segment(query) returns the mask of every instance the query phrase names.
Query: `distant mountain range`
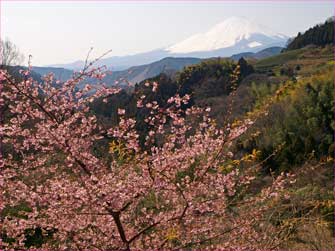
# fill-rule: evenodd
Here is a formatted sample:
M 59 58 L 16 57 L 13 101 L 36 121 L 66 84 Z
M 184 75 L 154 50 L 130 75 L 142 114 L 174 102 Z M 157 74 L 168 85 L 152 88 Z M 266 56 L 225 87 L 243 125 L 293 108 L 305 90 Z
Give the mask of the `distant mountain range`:
M 182 41 L 168 47 L 147 52 L 124 56 L 114 56 L 100 60 L 96 65 L 105 65 L 113 70 L 124 70 L 134 66 L 149 64 L 167 57 L 209 58 L 212 57 L 229 57 L 234 54 L 245 52 L 256 52 L 269 47 L 279 46 L 281 47 L 285 45 L 288 39 L 285 35 L 273 32 L 268 28 L 254 23 L 245 18 L 237 17 L 231 17 L 216 25 L 206 32 L 196 34 Z M 77 61 L 67 64 L 59 64 L 51 65 L 51 67 L 56 67 L 74 70 L 82 69 L 85 61 Z
M 270 47 L 257 52 L 256 53 L 252 52 L 247 52 L 235 54 L 230 57 L 234 60 L 238 60 L 242 57 L 244 58 L 248 58 L 261 59 L 279 54 L 284 48 L 285 47 Z
M 198 63 L 203 59 L 197 58 L 176 58 L 168 57 L 147 65 L 134 66 L 122 71 L 113 71 L 111 75 L 107 75 L 104 79 L 104 82 L 109 85 L 118 84 L 125 84 L 126 82 L 135 84 L 140 82 L 146 79 L 151 78 L 158 75 L 163 72 L 167 74 L 171 75 L 189 65 Z M 49 73 L 53 73 L 56 79 L 62 81 L 69 79 L 72 75 L 74 71 L 68 69 L 56 67 L 33 67 L 32 70 L 42 76 Z
M 197 58 L 178 58 L 168 57 L 163 59 L 162 59 L 153 63 L 139 66 L 134 66 L 126 70 L 122 71 L 116 71 L 111 74 L 104 79 L 107 83 L 114 83 L 117 81 L 121 83 L 127 81 L 133 84 L 138 83 L 146 79 L 154 77 L 161 73 L 165 73 L 171 75 L 178 71 L 183 69 L 186 66 L 199 63 L 203 59 Z
M 71 70 L 59 67 L 32 67 L 32 70 L 42 76 L 47 75 L 45 74 L 53 73 L 56 79 L 61 81 L 65 81 L 72 77 L 73 73 L 73 70 Z
M 173 57 L 167 57 L 152 63 L 138 66 L 134 66 L 122 71 L 113 71 L 111 75 L 107 75 L 104 80 L 108 85 L 117 84 L 115 83 L 123 84 L 127 82 L 134 83 L 132 84 L 138 83 L 146 79 L 154 77 L 158 75 L 163 72 L 169 75 L 171 75 L 189 65 L 196 64 L 203 60 L 202 58 L 181 57 L 177 58 Z M 284 47 L 270 47 L 257 52 L 247 52 L 235 54 L 229 58 L 236 60 L 240 59 L 241 57 L 248 58 L 262 59 L 263 58 L 273 56 L 279 54 Z M 43 76 L 44 75 L 51 72 L 54 73 L 56 79 L 63 81 L 68 79 L 73 75 L 73 70 L 63 69 L 65 68 L 47 67 L 33 67 L 33 71 Z

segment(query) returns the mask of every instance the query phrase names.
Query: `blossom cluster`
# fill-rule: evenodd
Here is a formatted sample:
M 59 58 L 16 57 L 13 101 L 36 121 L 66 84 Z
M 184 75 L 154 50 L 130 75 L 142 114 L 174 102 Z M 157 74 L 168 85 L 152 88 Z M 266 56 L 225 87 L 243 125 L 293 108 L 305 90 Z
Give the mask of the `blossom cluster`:
M 25 248 L 28 229 L 42 229 L 44 237 L 52 232 L 52 238 L 46 238 L 41 247 L 46 250 L 77 250 L 92 249 L 103 250 L 213 248 L 226 248 L 240 250 L 251 250 L 271 248 L 277 245 L 273 228 L 270 236 L 258 226 L 268 208 L 267 204 L 258 204 L 282 194 L 285 179 L 279 179 L 252 200 L 241 195 L 255 178 L 254 173 L 247 169 L 236 168 L 227 173 L 221 171 L 220 166 L 230 153 L 229 147 L 234 139 L 243 133 L 252 125 L 252 121 L 246 120 L 237 128 L 217 128 L 215 121 L 209 117 L 210 108 L 193 107 L 182 110 L 182 105 L 189 103 L 190 95 L 170 97 L 165 107 L 160 107 L 156 101 L 148 102 L 143 94 L 137 102 L 138 109 L 148 109 L 148 115 L 144 120 L 150 129 L 145 138 L 145 148 L 141 147 L 135 119 L 128 117 L 124 109 L 118 109 L 119 124 L 107 129 L 102 127 L 90 109 L 90 103 L 99 98 L 104 99 L 119 92 L 119 88 L 107 88 L 104 84 L 77 86 L 88 78 L 104 79 L 100 68 L 79 72 L 64 83 L 57 83 L 51 74 L 45 77 L 42 84 L 30 78 L 29 71 L 23 71 L 23 81 L 17 81 L 4 71 L 0 71 L 0 82 L 1 86 L 0 103 L 8 108 L 10 116 L 1 124 L 0 133 L 3 148 L 1 168 L 2 211 L 24 205 L 29 209 L 19 211 L 16 215 L 10 214 L 4 215 L 1 221 L 3 232 L 11 241 L 2 240 L 1 249 Z M 118 155 L 122 150 L 128 158 L 114 158 L 110 160 L 94 153 L 95 144 L 103 139 L 109 139 L 119 143 Z M 159 89 L 159 83 L 145 83 L 152 88 L 153 93 Z M 246 205 L 254 209 L 246 211 Z

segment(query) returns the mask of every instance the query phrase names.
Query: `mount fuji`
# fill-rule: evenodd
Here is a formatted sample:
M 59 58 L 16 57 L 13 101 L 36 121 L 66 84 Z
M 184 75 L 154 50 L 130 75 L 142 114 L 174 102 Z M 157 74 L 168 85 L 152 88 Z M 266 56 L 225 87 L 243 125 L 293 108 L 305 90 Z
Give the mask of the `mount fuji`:
M 269 47 L 278 46 L 284 46 L 288 39 L 286 35 L 274 32 L 264 26 L 255 23 L 245 18 L 239 17 L 231 17 L 226 19 L 222 22 L 217 24 L 207 31 L 193 35 L 182 41 L 164 48 L 138 54 L 122 56 L 115 56 L 103 59 L 97 65 L 105 65 L 114 70 L 122 70 L 133 66 L 151 63 L 166 57 L 195 57 L 199 58 L 218 57 L 229 57 L 234 54 L 245 52 L 255 52 Z M 82 69 L 85 61 L 78 61 L 68 64 L 63 64 L 51 65 L 54 67 L 61 67 L 74 70 Z
M 229 50 L 257 49 L 259 51 L 260 47 L 269 46 L 280 45 L 288 39 L 285 35 L 273 32 L 269 29 L 252 22 L 245 18 L 237 17 L 231 17 L 216 25 L 207 32 L 196 34 L 182 41 L 167 48 L 170 53 L 178 54 L 183 53 L 183 54 L 216 51 L 222 49 L 226 49 L 228 54 Z M 230 56 L 229 54 L 224 56 Z

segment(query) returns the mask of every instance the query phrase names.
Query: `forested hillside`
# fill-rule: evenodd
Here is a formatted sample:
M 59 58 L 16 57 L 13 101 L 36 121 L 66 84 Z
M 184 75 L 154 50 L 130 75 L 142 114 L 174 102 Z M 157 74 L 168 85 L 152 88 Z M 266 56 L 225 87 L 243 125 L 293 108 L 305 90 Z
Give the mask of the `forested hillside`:
M 308 45 L 324 46 L 325 45 L 334 43 L 334 17 L 330 17 L 325 23 L 321 24 L 319 24 L 309 29 L 305 32 L 303 34 L 299 33 L 298 34 L 287 46 L 287 50 L 292 50 L 301 48 Z
M 227 160 L 225 165 L 228 171 L 240 166 L 259 165 L 263 174 L 257 179 L 259 183 L 253 189 L 260 189 L 262 182 L 266 182 L 270 175 L 277 175 L 282 172 L 292 172 L 297 174 L 297 182 L 291 190 L 292 198 L 288 201 L 287 208 L 277 211 L 278 217 L 284 217 L 283 221 L 294 229 L 283 248 L 309 248 L 316 246 L 321 249 L 332 248 L 331 240 L 333 221 L 332 189 L 333 175 L 332 171 L 334 142 L 333 143 L 334 125 L 333 109 L 334 105 L 333 50 L 331 46 L 286 51 L 276 56 L 249 63 L 242 59 L 237 63 L 224 59 L 212 59 L 193 66 L 187 67 L 173 79 L 163 74 L 145 81 L 137 85 L 133 94 L 120 93 L 120 98 L 113 97 L 112 101 L 96 103 L 94 109 L 99 114 L 113 117 L 117 120 L 116 114 L 118 107 L 126 109 L 127 113 L 135 115 L 138 120 L 138 129 L 146 131 L 144 124 L 140 122 L 144 115 L 136 111 L 136 101 L 141 95 L 145 95 L 151 100 L 157 100 L 160 105 L 166 105 L 168 98 L 176 93 L 184 95 L 188 92 L 191 96 L 190 104 L 206 107 L 212 107 L 211 114 L 221 126 L 231 123 L 238 125 L 246 118 L 256 119 L 255 123 L 245 135 L 235 141 L 233 151 L 235 159 Z M 235 90 L 232 84 L 231 74 L 238 64 L 241 70 Z M 155 82 L 160 83 L 157 92 L 152 94 L 149 87 L 144 86 L 146 82 Z M 306 221 L 297 215 L 306 213 L 311 217 Z M 321 225 L 313 225 L 312 219 L 323 222 Z M 297 210 L 297 214 L 291 214 L 290 206 Z M 311 207 L 311 203 L 316 205 Z

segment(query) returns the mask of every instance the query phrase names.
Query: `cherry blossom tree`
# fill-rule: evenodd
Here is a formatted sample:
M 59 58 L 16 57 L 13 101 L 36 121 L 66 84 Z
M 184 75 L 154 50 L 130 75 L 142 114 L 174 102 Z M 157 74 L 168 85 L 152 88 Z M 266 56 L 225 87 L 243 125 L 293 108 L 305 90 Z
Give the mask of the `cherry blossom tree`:
M 284 188 L 293 178 L 288 174 L 282 174 L 256 193 L 251 193 L 250 188 L 257 174 L 257 166 L 241 168 L 237 165 L 232 168 L 225 167 L 225 161 L 234 157 L 230 150 L 233 140 L 245 132 L 254 122 L 247 119 L 235 127 L 218 128 L 214 120 L 209 117 L 210 108 L 193 107 L 186 109 L 181 109 L 190 99 L 189 95 L 171 97 L 165 106 L 161 108 L 156 101 L 147 101 L 143 94 L 137 102 L 138 109 L 145 109 L 148 115 L 145 119 L 149 130 L 145 138 L 144 147 L 140 145 L 135 119 L 127 116 L 127 111 L 119 108 L 119 124 L 111 128 L 105 128 L 90 109 L 90 104 L 97 98 L 105 99 L 119 92 L 119 87 L 108 88 L 103 83 L 104 73 L 102 68 L 92 68 L 90 64 L 82 71 L 74 74 L 73 78 L 63 83 L 56 82 L 51 74 L 44 77 L 43 84 L 31 79 L 29 70 L 22 72 L 25 80 L 17 82 L 5 71 L 0 71 L 1 94 L 0 102 L 2 107 L 7 106 L 11 115 L 1 123 L 0 132 L 2 143 L 1 170 L 2 210 L 1 222 L 2 236 L 1 249 L 26 248 L 27 230 L 40 229 L 45 239 L 41 248 L 48 250 L 124 250 L 218 248 L 236 250 L 276 249 L 283 240 L 283 229 L 267 221 L 267 214 L 275 201 L 286 197 Z M 106 158 L 97 156 L 94 151 L 95 144 L 106 138 L 110 143 Z M 78 83 L 84 83 L 87 78 L 95 78 L 101 84 L 87 85 L 78 89 Z M 160 83 L 146 83 L 155 93 Z M 14 213 L 7 213 L 14 208 L 22 208 Z

